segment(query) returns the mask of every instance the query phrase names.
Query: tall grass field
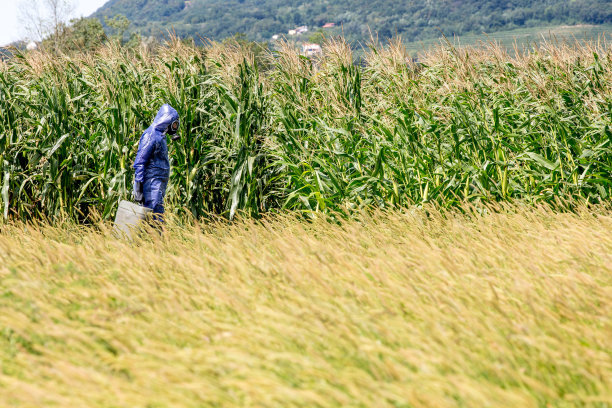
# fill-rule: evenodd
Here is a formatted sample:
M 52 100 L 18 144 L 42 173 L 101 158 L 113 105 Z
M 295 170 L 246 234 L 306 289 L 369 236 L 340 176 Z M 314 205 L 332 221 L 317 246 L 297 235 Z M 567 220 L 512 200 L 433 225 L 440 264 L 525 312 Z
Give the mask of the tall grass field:
M 401 41 L 370 45 L 359 60 L 341 38 L 328 41 L 320 58 L 305 59 L 287 44 L 265 57 L 256 57 L 243 45 L 212 43 L 201 49 L 175 39 L 158 48 L 125 49 L 110 44 L 93 53 L 55 54 L 35 51 L 0 62 L 0 407 L 193 407 L 589 407 L 612 408 L 612 53 L 608 42 L 547 43 L 514 53 L 494 44 L 465 49 L 443 44 L 413 60 Z M 171 176 L 166 200 L 167 224 L 129 241 L 114 236 L 111 223 L 120 200 L 130 198 L 133 162 L 141 134 L 164 102 L 173 105 L 181 115 L 180 141 L 170 144 Z
M 14 223 L 4 226 L 0 235 L 0 407 L 609 407 L 612 403 L 612 213 L 610 207 L 578 208 L 568 213 L 538 207 L 507 206 L 485 214 L 473 207 L 460 212 L 430 208 L 360 214 L 342 223 L 321 216 L 307 222 L 293 213 L 249 219 L 166 226 L 166 232 L 133 243 L 115 239 L 106 223 L 91 227 Z

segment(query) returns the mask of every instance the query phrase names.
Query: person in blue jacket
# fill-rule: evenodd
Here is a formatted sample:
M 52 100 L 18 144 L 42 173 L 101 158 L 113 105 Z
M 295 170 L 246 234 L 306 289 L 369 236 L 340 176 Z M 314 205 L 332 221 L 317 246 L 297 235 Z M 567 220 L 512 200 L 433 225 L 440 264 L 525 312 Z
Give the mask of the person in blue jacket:
M 174 136 L 171 140 L 177 140 L 180 136 L 175 136 L 179 127 L 179 117 L 177 111 L 168 104 L 164 104 L 159 110 L 151 126 L 144 131 L 140 138 L 138 150 L 133 167 L 135 171 L 133 189 L 134 200 L 145 207 L 152 209 L 156 215 L 155 219 L 162 221 L 160 215 L 164 213 L 164 198 L 169 176 L 169 161 L 166 134 Z

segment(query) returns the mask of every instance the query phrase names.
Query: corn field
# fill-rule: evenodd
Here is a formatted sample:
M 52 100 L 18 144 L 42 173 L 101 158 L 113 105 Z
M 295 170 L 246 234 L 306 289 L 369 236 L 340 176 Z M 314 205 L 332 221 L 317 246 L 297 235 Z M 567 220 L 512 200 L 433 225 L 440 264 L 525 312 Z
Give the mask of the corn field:
M 0 63 L 0 209 L 4 218 L 26 219 L 64 217 L 83 221 L 94 213 L 111 219 L 120 199 L 130 198 L 133 162 L 140 134 L 151 122 L 160 104 L 169 103 L 181 114 L 181 140 L 170 146 L 172 172 L 166 201 L 169 212 L 197 217 L 215 213 L 232 218 L 238 212 L 257 217 L 268 211 L 292 210 L 304 213 L 399 207 L 431 203 L 444 208 L 470 203 L 517 201 L 533 203 L 581 202 L 600 203 L 608 200 L 612 191 L 612 55 L 606 42 L 587 44 L 545 44 L 515 56 L 492 44 L 470 49 L 459 49 L 443 45 L 423 55 L 419 64 L 412 63 L 400 41 L 368 47 L 362 64 L 356 65 L 349 46 L 339 38 L 324 45 L 325 54 L 319 60 L 307 60 L 286 44 L 264 61 L 257 61 L 238 45 L 211 44 L 203 49 L 172 41 L 160 49 L 131 51 L 110 45 L 90 54 L 56 55 L 34 52 Z

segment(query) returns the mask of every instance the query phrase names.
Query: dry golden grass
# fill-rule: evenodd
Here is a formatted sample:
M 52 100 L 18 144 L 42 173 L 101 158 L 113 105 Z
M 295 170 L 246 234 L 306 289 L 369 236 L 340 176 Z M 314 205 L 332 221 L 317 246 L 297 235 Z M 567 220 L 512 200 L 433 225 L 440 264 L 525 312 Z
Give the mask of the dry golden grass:
M 0 407 L 166 407 L 241 406 L 264 407 L 306 406 L 431 407 L 608 407 L 612 402 L 612 211 L 606 207 L 563 214 L 540 208 L 510 207 L 485 216 L 419 210 L 376 214 L 338 225 L 318 218 L 309 224 L 290 215 L 271 216 L 260 222 L 245 220 L 230 225 L 219 223 L 188 227 L 169 227 L 165 234 L 136 243 L 116 240 L 103 228 L 4 225 L 0 234 Z

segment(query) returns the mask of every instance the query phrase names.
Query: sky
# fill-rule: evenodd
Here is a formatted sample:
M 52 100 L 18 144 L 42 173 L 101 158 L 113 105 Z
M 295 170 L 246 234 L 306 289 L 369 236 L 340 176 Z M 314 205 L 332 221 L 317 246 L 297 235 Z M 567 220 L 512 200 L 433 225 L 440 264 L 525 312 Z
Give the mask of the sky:
M 21 26 L 19 19 L 19 11 L 22 0 L 0 0 L 0 9 L 2 10 L 3 20 L 0 26 L 0 46 L 6 45 L 14 41 L 24 38 L 27 32 Z M 89 16 L 109 0 L 71 0 L 75 7 L 75 11 L 71 17 Z

